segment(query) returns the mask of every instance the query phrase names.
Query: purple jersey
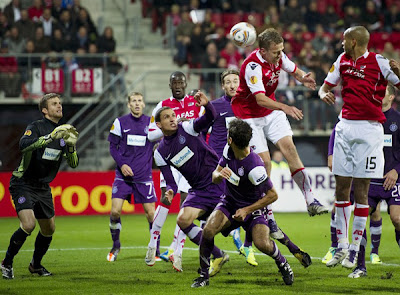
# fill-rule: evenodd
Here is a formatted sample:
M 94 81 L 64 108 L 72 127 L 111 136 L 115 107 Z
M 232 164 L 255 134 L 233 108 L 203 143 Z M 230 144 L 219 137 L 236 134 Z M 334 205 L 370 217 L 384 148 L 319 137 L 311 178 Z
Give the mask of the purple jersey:
M 231 107 L 231 97 L 224 95 L 218 99 L 211 102 L 217 112 L 217 116 L 212 127 L 208 142 L 210 146 L 214 149 L 217 154 L 219 158 L 221 157 L 225 146 L 227 142 L 227 131 L 230 123 L 235 117 Z
M 207 113 L 205 115 L 197 119 L 178 124 L 177 132 L 171 136 L 164 136 L 154 155 L 155 161 L 157 165 L 161 170 L 167 182 L 167 190 L 171 189 L 176 193 L 177 189 L 170 172 L 169 166 L 175 167 L 186 179 L 192 188 L 189 192 L 193 191 L 196 195 L 201 196 L 220 197 L 223 192 L 220 186 L 212 183 L 212 173 L 218 164 L 218 157 L 214 151 L 204 140 L 198 133 L 196 123 L 200 120 L 204 120 Z M 207 123 L 204 127 L 207 127 Z
M 272 183 L 268 177 L 264 164 L 259 155 L 251 151 L 247 157 L 241 160 L 236 159 L 232 150 L 228 145 L 226 145 L 223 152 L 223 157 L 219 160 L 219 164 L 222 168 L 227 166 L 233 171 L 230 179 L 226 181 L 225 196 L 225 201 L 234 205 L 238 208 L 242 208 L 251 205 L 263 197 L 264 197 L 265 193 L 273 187 Z
M 152 179 L 152 157 L 154 144 L 147 139 L 148 129 L 151 117 L 144 115 L 138 118 L 134 117 L 132 114 L 128 114 L 121 117 L 116 118 L 111 128 L 108 140 L 110 143 L 110 152 L 117 164 L 116 173 L 116 177 L 123 179 L 126 181 L 141 182 L 146 182 Z M 134 175 L 133 177 L 124 177 L 121 171 L 122 164 L 126 164 L 131 167 Z

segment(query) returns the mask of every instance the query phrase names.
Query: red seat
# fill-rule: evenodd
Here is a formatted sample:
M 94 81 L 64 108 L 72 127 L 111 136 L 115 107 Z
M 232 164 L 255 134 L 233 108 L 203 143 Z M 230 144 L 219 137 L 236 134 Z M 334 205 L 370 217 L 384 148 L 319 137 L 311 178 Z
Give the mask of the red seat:
M 282 36 L 285 41 L 291 41 L 293 38 L 293 34 L 290 32 L 283 32 Z
M 263 13 L 245 13 L 243 19 L 244 21 L 252 24 L 256 27 L 262 26 L 264 23 L 264 17 Z
M 222 16 L 223 21 L 223 25 L 227 34 L 229 33 L 232 26 L 238 23 L 243 21 L 243 14 L 241 13 L 224 13 Z
M 389 41 L 393 44 L 395 50 L 400 50 L 400 32 L 392 32 L 389 37 Z
M 310 41 L 314 38 L 314 34 L 311 32 L 304 32 L 302 35 L 303 40 L 306 41 Z
M 211 17 L 211 21 L 215 24 L 215 27 L 221 27 L 223 26 L 223 22 L 222 15 L 221 13 L 212 13 Z

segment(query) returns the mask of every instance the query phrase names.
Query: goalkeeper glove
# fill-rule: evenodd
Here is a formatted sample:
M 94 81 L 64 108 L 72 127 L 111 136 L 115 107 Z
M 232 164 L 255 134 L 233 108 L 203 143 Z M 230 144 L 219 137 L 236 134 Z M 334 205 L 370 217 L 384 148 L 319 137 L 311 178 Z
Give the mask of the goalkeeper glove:
M 79 134 L 76 129 L 75 127 L 71 126 L 72 128 L 69 129 L 66 133 L 63 138 L 65 142 L 67 145 L 68 151 L 69 153 L 73 153 L 75 150 L 76 143 L 79 136 Z
M 44 139 L 48 142 L 59 139 L 64 138 L 64 137 L 71 128 L 75 128 L 72 125 L 68 124 L 64 124 L 57 127 L 49 134 L 44 136 Z

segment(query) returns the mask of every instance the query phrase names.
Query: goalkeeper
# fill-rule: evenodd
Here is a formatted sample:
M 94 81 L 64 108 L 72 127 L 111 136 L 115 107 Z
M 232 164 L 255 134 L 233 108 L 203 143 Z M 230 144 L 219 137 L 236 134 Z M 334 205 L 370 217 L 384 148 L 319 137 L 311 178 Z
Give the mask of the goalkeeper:
M 35 227 L 37 219 L 40 229 L 36 238 L 33 256 L 28 268 L 31 273 L 41 276 L 49 276 L 53 274 L 40 264 L 43 257 L 49 248 L 55 228 L 54 217 L 54 209 L 51 191 L 49 184 L 55 177 L 61 164 L 62 157 L 66 158 L 70 167 L 74 168 L 78 166 L 78 157 L 76 151 L 76 142 L 78 138 L 78 133 L 74 127 L 68 124 L 58 125 L 63 115 L 61 102 L 58 94 L 51 93 L 43 96 L 39 103 L 39 109 L 45 117 L 30 124 L 22 137 L 19 144 L 23 156 L 20 164 L 11 177 L 9 190 L 13 200 L 20 223 L 20 227 L 13 233 L 4 259 L 1 264 L 2 276 L 6 279 L 13 279 L 13 259 Z

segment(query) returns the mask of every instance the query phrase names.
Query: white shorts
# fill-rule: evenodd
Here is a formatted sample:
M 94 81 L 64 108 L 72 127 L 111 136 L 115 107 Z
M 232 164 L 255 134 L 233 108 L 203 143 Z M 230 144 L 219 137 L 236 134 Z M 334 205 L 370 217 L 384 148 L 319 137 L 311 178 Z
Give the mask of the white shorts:
M 256 153 L 260 153 L 268 151 L 267 139 L 271 141 L 275 146 L 278 141 L 284 137 L 293 135 L 292 129 L 288 120 L 285 113 L 281 111 L 276 110 L 266 116 L 257 118 L 242 119 L 250 125 L 253 131 L 253 135 L 251 139 L 249 144 L 252 150 Z
M 184 176 L 175 168 L 170 166 L 174 179 L 178 187 L 178 192 L 188 193 L 188 192 L 191 187 L 188 183 Z M 164 177 L 162 173 L 160 173 L 160 186 L 161 188 L 165 188 L 166 187 L 166 183 Z
M 383 126 L 379 122 L 362 120 L 351 120 L 341 119 L 335 128 L 335 140 L 333 154 L 332 172 L 336 175 L 349 177 L 362 178 L 382 178 L 384 170 L 384 156 L 383 152 L 384 134 Z

